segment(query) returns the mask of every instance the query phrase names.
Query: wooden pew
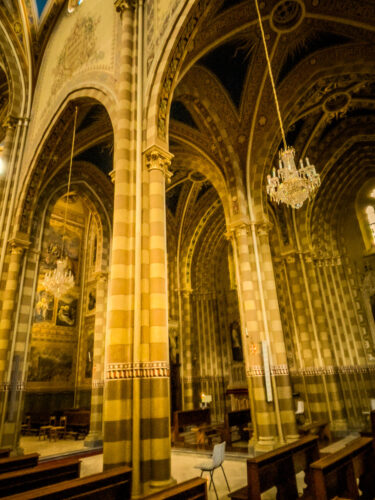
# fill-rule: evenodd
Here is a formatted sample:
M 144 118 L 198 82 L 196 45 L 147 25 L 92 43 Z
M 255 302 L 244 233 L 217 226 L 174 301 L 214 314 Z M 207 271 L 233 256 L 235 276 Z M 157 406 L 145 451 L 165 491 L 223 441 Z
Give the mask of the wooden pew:
M 65 459 L 48 461 L 30 468 L 0 474 L 0 497 L 12 495 L 67 480 L 79 478 L 81 461 L 77 458 L 67 458 Z
M 283 446 L 254 458 L 247 459 L 247 486 L 229 494 L 232 499 L 239 500 L 247 499 L 252 500 L 260 500 L 262 493 L 275 486 L 278 491 L 278 500 L 294 500 L 298 498 L 298 493 L 295 475 L 304 470 L 306 474 L 305 481 L 308 487 L 304 491 L 306 497 L 310 488 L 309 471 L 309 465 L 319 458 L 318 436 L 306 436 L 292 443 Z
M 4 458 L 9 457 L 11 449 L 12 448 L 1 448 L 0 451 L 0 458 Z
M 375 469 L 374 442 L 372 438 L 361 437 L 352 442 L 342 449 L 311 464 L 310 465 L 312 484 L 312 489 L 315 499 L 320 500 L 328 500 L 336 495 L 350 499 L 373 500 L 375 497 Z M 357 479 L 359 479 L 359 489 L 363 492 L 360 498 L 357 483 Z
M 181 500 L 201 500 L 207 499 L 207 481 L 202 478 L 194 478 L 178 484 L 174 485 L 156 493 L 151 494 L 144 497 L 144 500 L 162 500 L 166 499 Z
M 301 436 L 312 434 L 317 434 L 322 442 L 326 438 L 330 443 L 332 440 L 330 429 L 330 422 L 327 420 L 318 420 L 320 421 L 310 422 L 298 427 L 298 431 Z
M 173 415 L 173 443 L 181 443 L 185 442 L 185 438 L 184 434 L 188 430 L 190 430 L 190 435 L 192 427 L 198 428 L 203 426 L 207 426 L 211 425 L 210 409 L 195 409 L 197 410 L 175 411 Z
M 131 498 L 131 467 L 123 466 L 104 472 L 81 478 L 61 482 L 57 484 L 51 485 L 17 494 L 4 497 L 4 500 L 34 500 L 41 499 L 56 500 L 72 498 L 82 500 L 127 500 Z
M 26 455 L 10 457 L 0 459 L 0 474 L 7 472 L 10 472 L 15 470 L 24 469 L 31 467 L 35 467 L 38 463 L 39 455 L 38 453 L 32 453 Z
M 250 409 L 243 409 L 241 410 L 231 411 L 226 413 L 225 418 L 225 440 L 229 446 L 232 442 L 232 431 L 233 433 L 232 427 L 239 427 L 239 432 L 242 438 L 245 431 L 249 429 L 249 423 L 251 422 L 251 418 Z

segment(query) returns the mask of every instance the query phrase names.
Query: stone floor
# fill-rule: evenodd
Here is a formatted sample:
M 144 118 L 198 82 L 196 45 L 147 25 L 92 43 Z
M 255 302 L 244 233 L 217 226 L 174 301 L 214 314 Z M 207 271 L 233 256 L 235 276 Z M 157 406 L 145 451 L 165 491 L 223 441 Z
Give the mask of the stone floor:
M 38 452 L 44 457 L 83 452 L 91 452 L 94 450 L 84 447 L 84 440 L 71 440 L 67 439 L 55 441 L 41 440 L 33 436 L 22 436 L 21 445 L 25 453 Z M 172 449 L 172 476 L 178 483 L 200 475 L 200 470 L 195 468 L 199 463 L 206 462 L 212 454 L 207 450 Z M 231 492 L 245 485 L 247 481 L 246 474 L 246 456 L 242 449 L 242 453 L 228 452 L 223 465 L 230 486 Z M 81 477 L 102 471 L 103 465 L 103 454 L 98 454 L 82 458 Z M 228 491 L 222 471 L 219 469 L 214 472 L 214 479 L 219 499 L 226 499 Z M 351 440 L 356 438 L 359 434 L 352 434 L 341 440 L 322 449 L 322 453 L 331 453 L 344 446 Z M 262 494 L 262 500 L 276 500 L 276 489 L 274 488 Z M 301 492 L 304 484 L 303 480 L 304 474 L 297 474 L 297 487 Z M 208 500 L 215 500 L 216 496 L 212 487 L 208 495 Z
M 40 440 L 35 436 L 22 436 L 20 444 L 25 453 L 38 452 L 42 458 L 88 451 L 93 451 L 84 447 L 84 441 L 67 439 L 55 441 L 44 440 Z M 210 451 L 200 450 L 181 449 L 177 450 L 172 450 L 172 476 L 178 483 L 200 475 L 200 470 L 194 467 L 203 462 L 207 462 L 211 455 Z M 246 484 L 246 457 L 243 452 L 238 454 L 231 452 L 227 454 L 223 467 L 228 479 L 229 484 L 232 491 L 238 489 Z M 81 476 L 85 476 L 96 473 L 101 471 L 103 467 L 103 454 L 94 455 L 82 458 L 81 471 Z M 228 491 L 222 471 L 219 469 L 214 472 L 214 479 L 218 494 L 219 499 L 226 499 Z M 276 491 L 271 490 L 262 496 L 262 500 L 275 500 Z M 208 495 L 209 500 L 214 500 L 217 498 L 212 487 Z M 203 474 L 207 477 L 207 473 Z

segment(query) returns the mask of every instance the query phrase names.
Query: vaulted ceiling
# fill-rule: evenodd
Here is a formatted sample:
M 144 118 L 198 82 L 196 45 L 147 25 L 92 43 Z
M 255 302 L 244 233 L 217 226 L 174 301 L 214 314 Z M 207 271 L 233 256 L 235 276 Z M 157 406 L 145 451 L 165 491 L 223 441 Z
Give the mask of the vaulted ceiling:
M 259 3 L 288 144 L 296 148 L 296 160 L 307 155 L 321 176 L 322 184 L 313 202 L 294 214 L 319 240 L 326 231 L 337 232 L 346 207 L 354 201 L 357 192 L 367 179 L 375 176 L 374 148 L 375 102 L 375 6 L 373 1 L 267 0 Z M 211 170 L 224 177 L 228 185 L 237 186 L 232 180 L 238 171 L 247 194 L 254 201 L 255 215 L 260 220 L 267 211 L 277 212 L 281 210 L 268 202 L 266 195 L 266 177 L 277 164 L 277 155 L 281 145 L 281 135 L 271 88 L 254 1 L 225 0 L 212 3 L 210 13 L 202 22 L 185 58 L 171 108 L 170 137 L 171 150 L 175 155 L 174 165 L 183 164 L 183 168 L 178 168 L 167 195 L 170 204 L 179 207 L 183 201 L 184 190 L 181 179 L 185 174 L 186 182 L 201 158 L 201 164 L 209 164 Z

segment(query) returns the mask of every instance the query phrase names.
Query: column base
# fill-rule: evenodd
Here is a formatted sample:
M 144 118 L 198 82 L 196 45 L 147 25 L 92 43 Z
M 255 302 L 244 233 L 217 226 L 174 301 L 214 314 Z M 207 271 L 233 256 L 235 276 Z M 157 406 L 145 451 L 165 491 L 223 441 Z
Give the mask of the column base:
M 172 478 L 166 480 L 160 481 L 151 481 L 150 485 L 150 489 L 151 489 L 156 492 L 155 490 L 159 489 L 163 489 L 173 485 L 178 483 L 177 482 L 174 478 L 170 477 Z
M 286 439 L 285 437 L 286 443 L 289 443 L 297 441 L 301 436 L 298 434 L 293 434 L 289 435 L 286 435 Z
M 265 452 L 270 451 L 276 448 L 278 443 L 278 440 L 276 436 L 259 436 L 258 441 L 252 440 L 249 441 L 249 447 L 254 449 L 254 452 Z
M 92 432 L 94 433 L 89 433 L 84 441 L 84 446 L 90 448 L 99 448 L 103 447 L 103 438 L 101 434 L 96 432 Z
M 344 438 L 348 433 L 349 429 L 348 422 L 344 419 L 338 419 L 333 421 L 330 427 L 331 434 L 332 432 L 336 438 Z

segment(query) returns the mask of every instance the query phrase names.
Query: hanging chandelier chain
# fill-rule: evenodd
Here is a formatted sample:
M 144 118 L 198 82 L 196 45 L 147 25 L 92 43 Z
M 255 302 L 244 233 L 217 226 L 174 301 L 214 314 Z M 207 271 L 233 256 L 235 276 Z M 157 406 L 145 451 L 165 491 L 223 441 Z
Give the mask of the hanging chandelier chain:
M 66 198 L 63 229 L 62 244 L 62 256 L 63 258 L 64 246 L 64 242 L 66 231 L 67 216 L 68 210 L 70 190 L 71 182 L 72 170 L 74 151 L 76 131 L 76 127 L 78 110 L 78 106 L 76 106 L 75 111 L 73 131 L 72 145 L 70 157 L 68 184 Z
M 266 58 L 267 62 L 268 70 L 273 92 L 275 103 L 277 114 L 279 120 L 282 137 L 283 142 L 285 151 L 287 149 L 287 145 L 286 140 L 281 114 L 278 100 L 272 71 L 271 64 L 268 51 L 260 12 L 258 2 L 258 0 L 255 0 L 255 4 L 259 22 L 265 53 Z

